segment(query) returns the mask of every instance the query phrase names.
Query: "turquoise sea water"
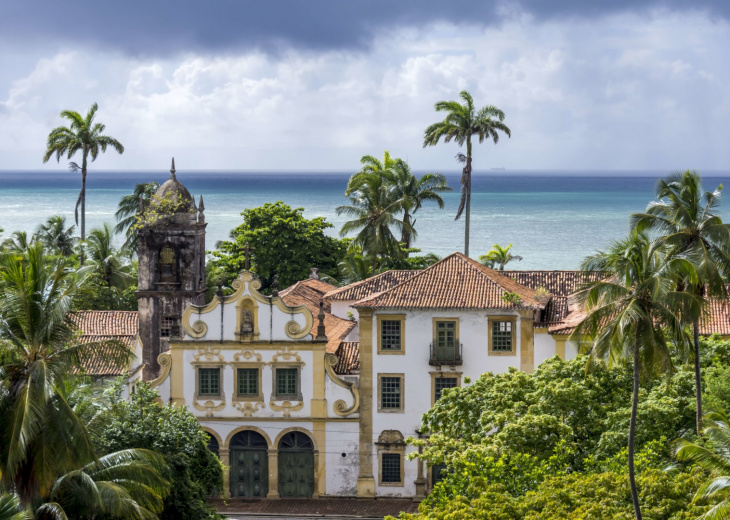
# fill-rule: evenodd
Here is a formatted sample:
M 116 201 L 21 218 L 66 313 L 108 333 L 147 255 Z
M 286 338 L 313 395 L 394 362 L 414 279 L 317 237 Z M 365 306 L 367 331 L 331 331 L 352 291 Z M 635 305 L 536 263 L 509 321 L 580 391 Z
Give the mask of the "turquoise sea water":
M 644 209 L 653 196 L 656 179 L 668 172 L 597 172 L 577 173 L 555 172 L 491 171 L 475 173 L 473 178 L 471 256 L 476 257 L 488 251 L 495 242 L 504 245 L 514 243 L 513 252 L 525 258 L 509 266 L 514 269 L 576 269 L 586 255 L 626 233 L 629 213 Z M 281 200 L 295 207 L 304 207 L 306 217 L 322 216 L 335 225 L 330 231 L 334 236 L 345 219 L 335 214 L 335 208 L 347 202 L 344 191 L 350 172 L 329 173 L 177 171 L 177 176 L 196 197 L 204 195 L 207 223 L 207 248 L 212 249 L 216 241 L 227 238 L 229 231 L 242 221 L 240 213 L 243 209 Z M 24 172 L 0 171 L 0 227 L 4 228 L 3 239 L 16 230 L 32 231 L 49 216 L 59 214 L 66 216 L 69 223 L 73 223 L 73 212 L 80 185 L 79 175 L 64 171 Z M 446 209 L 440 210 L 431 203 L 416 213 L 417 238 L 415 246 L 442 256 L 463 248 L 464 223 L 453 219 L 459 201 L 459 173 L 453 172 L 446 177 L 455 191 L 444 195 Z M 132 191 L 135 183 L 166 180 L 170 174 L 161 171 L 108 172 L 97 169 L 90 172 L 87 183 L 87 230 L 104 222 L 113 223 L 119 199 Z M 730 181 L 730 172 L 705 173 L 705 189 Z M 730 203 L 720 209 L 724 218 L 730 221 Z

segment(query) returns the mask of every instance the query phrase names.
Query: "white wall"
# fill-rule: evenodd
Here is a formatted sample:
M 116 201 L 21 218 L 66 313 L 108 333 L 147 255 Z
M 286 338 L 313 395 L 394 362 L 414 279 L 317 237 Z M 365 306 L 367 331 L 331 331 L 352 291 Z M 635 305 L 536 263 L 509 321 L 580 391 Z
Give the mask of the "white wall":
M 534 364 L 535 368 L 548 359 L 552 357 L 556 354 L 556 347 L 554 337 L 546 332 L 542 333 L 534 333 Z
M 357 495 L 357 480 L 359 472 L 359 422 L 329 422 L 326 426 L 326 474 L 326 495 L 353 496 Z

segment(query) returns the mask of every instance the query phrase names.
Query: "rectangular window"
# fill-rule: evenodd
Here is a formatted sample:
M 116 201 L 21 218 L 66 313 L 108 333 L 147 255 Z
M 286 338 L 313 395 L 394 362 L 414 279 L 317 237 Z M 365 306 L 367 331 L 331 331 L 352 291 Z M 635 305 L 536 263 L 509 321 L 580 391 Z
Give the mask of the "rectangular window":
M 173 317 L 169 316 L 165 316 L 161 318 L 160 333 L 161 338 L 169 338 L 172 334 L 173 323 L 174 325 L 177 320 Z
M 436 343 L 439 348 L 452 348 L 455 346 L 456 336 L 455 338 L 456 323 L 453 321 L 438 321 L 436 324 L 436 335 L 437 333 Z
M 200 396 L 215 396 L 220 395 L 220 368 L 198 368 L 199 385 L 198 387 Z
M 382 458 L 381 479 L 382 483 L 400 483 L 402 479 L 401 474 L 401 454 L 385 453 L 381 455 Z
M 381 350 L 401 350 L 401 320 L 381 320 Z
M 298 394 L 298 369 L 294 368 L 276 368 L 276 391 L 277 397 L 296 397 Z
M 381 409 L 387 409 L 392 410 L 401 408 L 401 377 L 381 377 Z
M 436 377 L 434 380 L 434 400 L 437 401 L 441 398 L 443 389 L 453 388 L 458 386 L 458 382 L 457 378 L 453 377 Z
M 494 321 L 492 324 L 492 350 L 496 352 L 507 352 L 512 351 L 513 329 L 512 331 L 513 323 L 510 321 Z
M 257 397 L 259 394 L 259 370 L 256 368 L 239 368 L 237 371 L 237 384 L 238 396 L 245 397 Z

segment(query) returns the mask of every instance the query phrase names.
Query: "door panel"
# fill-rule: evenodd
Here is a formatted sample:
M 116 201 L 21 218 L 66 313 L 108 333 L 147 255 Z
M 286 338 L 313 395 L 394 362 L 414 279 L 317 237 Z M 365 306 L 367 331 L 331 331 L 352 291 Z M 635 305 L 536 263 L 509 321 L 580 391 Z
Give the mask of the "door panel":
M 265 450 L 234 450 L 231 450 L 231 467 L 230 471 L 231 487 L 231 495 L 234 497 L 257 498 L 265 498 L 268 492 L 268 456 Z
M 312 451 L 304 452 L 291 452 L 281 451 L 279 454 L 279 492 L 281 497 L 294 498 L 311 498 L 314 491 L 314 455 Z

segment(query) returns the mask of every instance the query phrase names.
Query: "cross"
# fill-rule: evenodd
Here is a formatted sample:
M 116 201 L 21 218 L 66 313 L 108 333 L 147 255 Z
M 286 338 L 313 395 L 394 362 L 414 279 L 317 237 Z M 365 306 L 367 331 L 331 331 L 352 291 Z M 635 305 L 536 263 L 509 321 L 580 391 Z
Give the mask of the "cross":
M 251 270 L 250 269 L 250 256 L 251 252 L 255 251 L 255 248 L 251 247 L 250 247 L 248 242 L 245 243 L 244 252 L 245 259 L 244 268 L 247 271 Z

